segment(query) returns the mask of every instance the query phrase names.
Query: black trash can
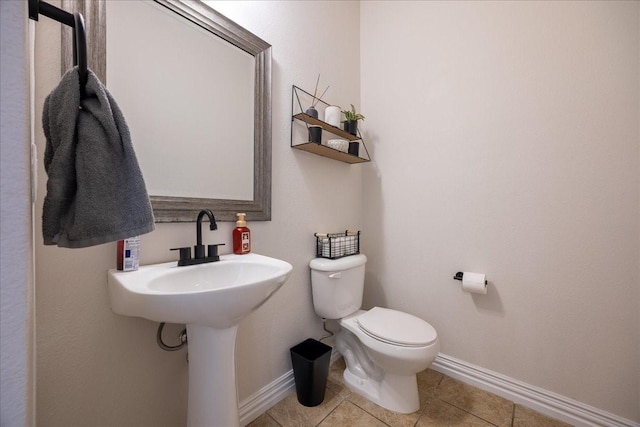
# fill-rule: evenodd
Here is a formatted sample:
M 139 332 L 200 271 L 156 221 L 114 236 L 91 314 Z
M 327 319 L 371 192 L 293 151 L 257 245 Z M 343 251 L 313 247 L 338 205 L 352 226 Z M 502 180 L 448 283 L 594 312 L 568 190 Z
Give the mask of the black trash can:
M 311 407 L 316 406 L 322 403 L 324 398 L 328 375 L 332 348 L 314 339 L 309 338 L 290 349 L 296 387 L 297 397 L 300 404 Z

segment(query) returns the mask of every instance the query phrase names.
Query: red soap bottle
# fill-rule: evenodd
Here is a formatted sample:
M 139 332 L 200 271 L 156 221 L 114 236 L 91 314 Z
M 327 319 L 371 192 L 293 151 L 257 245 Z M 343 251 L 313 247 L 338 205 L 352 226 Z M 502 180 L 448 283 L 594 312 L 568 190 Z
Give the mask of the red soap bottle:
M 251 249 L 251 244 L 250 229 L 246 227 L 246 213 L 236 213 L 236 228 L 234 228 L 232 236 L 233 238 L 233 254 L 245 254 L 250 253 Z

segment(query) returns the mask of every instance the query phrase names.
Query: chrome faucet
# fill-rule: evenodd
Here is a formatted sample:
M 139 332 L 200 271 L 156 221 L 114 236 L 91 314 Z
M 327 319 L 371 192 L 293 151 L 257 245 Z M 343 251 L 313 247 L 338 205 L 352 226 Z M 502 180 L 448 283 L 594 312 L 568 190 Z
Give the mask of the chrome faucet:
M 205 246 L 202 242 L 202 221 L 205 215 L 208 217 L 210 224 L 209 226 L 210 230 L 217 230 L 217 224 L 213 213 L 208 209 L 204 209 L 199 212 L 196 222 L 196 244 L 194 247 L 194 258 L 191 258 L 191 247 L 173 248 L 170 250 L 178 250 L 180 253 L 180 258 L 178 262 L 178 266 L 184 266 L 219 261 L 218 246 L 226 245 L 224 243 L 218 244 L 207 245 L 207 254 L 205 257 Z

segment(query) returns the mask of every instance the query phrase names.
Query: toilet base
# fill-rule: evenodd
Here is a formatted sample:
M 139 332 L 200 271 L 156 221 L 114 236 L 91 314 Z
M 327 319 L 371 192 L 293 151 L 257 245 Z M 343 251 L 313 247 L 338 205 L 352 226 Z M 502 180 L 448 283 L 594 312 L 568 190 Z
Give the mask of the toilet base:
M 418 411 L 420 406 L 416 375 L 396 375 L 386 372 L 381 380 L 377 381 L 371 378 L 364 379 L 352 374 L 347 366 L 343 374 L 343 377 L 346 385 L 353 391 L 385 409 L 395 412 L 406 414 L 412 413 Z

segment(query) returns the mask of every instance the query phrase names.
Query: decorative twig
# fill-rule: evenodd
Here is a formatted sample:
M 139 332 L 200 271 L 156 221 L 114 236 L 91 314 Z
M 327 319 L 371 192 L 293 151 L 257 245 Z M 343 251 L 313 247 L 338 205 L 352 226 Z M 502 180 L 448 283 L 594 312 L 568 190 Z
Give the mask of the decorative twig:
M 316 101 L 312 103 L 312 106 L 315 107 L 319 101 L 324 95 L 327 91 L 329 87 L 328 85 L 327 87 L 322 93 L 319 97 L 315 97 L 314 95 L 315 100 Z
M 316 84 L 313 95 L 312 96 L 312 100 L 311 107 L 315 107 L 324 94 L 326 93 L 329 87 L 328 85 L 326 89 L 325 89 L 319 97 L 317 96 L 318 92 L 317 93 L 319 83 L 320 75 L 319 73 L 316 83 Z
M 314 99 L 316 98 L 317 90 L 319 82 L 320 75 L 319 73 L 316 84 L 314 91 L 313 97 Z

